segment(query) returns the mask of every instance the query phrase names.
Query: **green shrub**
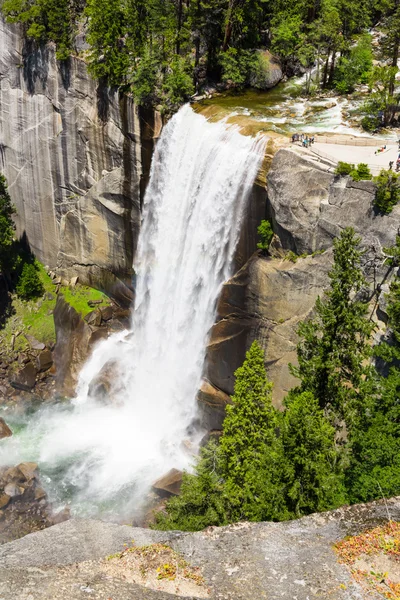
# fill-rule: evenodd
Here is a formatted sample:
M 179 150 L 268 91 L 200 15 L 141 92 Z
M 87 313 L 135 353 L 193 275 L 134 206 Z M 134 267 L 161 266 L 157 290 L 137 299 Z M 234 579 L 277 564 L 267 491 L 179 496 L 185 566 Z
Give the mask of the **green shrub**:
M 355 166 L 352 164 L 340 161 L 339 161 L 336 169 L 335 170 L 335 174 L 343 176 L 348 175 L 355 169 Z
M 373 114 L 371 114 L 363 117 L 362 121 L 361 119 L 361 124 L 363 129 L 369 132 L 374 131 L 379 127 L 380 123 L 378 116 Z
M 385 170 L 381 170 L 380 175 L 374 178 L 377 185 L 374 202 L 375 208 L 382 214 L 388 214 L 392 211 L 394 206 L 400 201 L 400 188 L 398 175 L 397 175 L 391 171 Z
M 372 175 L 367 164 L 361 162 L 356 168 L 354 164 L 352 164 L 340 161 L 339 162 L 335 171 L 335 174 L 343 176 L 348 175 L 355 181 L 366 180 L 372 179 Z
M 352 169 L 354 170 L 350 171 L 349 176 L 355 181 L 359 181 L 360 179 L 360 177 L 358 173 L 357 169 Z
M 262 220 L 260 225 L 257 231 L 261 241 L 257 244 L 257 248 L 261 250 L 266 254 L 267 253 L 274 234 L 271 224 L 268 220 Z
M 19 297 L 24 300 L 28 300 L 36 298 L 40 296 L 44 293 L 44 288 L 36 266 L 34 263 L 24 263 L 23 269 L 16 287 L 16 290 Z
M 359 163 L 357 167 L 357 172 L 359 180 L 370 180 L 372 179 L 372 175 L 367 164 L 363 163 Z

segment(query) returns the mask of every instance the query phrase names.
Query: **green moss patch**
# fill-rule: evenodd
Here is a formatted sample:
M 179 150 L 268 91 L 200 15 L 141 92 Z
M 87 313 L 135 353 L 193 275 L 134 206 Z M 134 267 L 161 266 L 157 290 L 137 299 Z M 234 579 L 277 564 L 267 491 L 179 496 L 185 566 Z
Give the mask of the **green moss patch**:
M 55 344 L 55 331 L 53 313 L 57 300 L 56 287 L 41 263 L 37 262 L 38 272 L 45 291 L 42 297 L 35 300 L 23 301 L 14 293 L 12 297 L 10 316 L 7 320 L 4 327 L 0 330 L 0 345 L 5 357 L 28 349 L 29 345 L 23 333 L 27 333 L 46 345 Z M 76 287 L 60 286 L 59 292 L 63 294 L 67 302 L 73 306 L 77 312 L 84 316 L 93 309 L 87 302 L 101 302 L 100 307 L 110 304 L 109 298 L 98 290 L 78 284 Z

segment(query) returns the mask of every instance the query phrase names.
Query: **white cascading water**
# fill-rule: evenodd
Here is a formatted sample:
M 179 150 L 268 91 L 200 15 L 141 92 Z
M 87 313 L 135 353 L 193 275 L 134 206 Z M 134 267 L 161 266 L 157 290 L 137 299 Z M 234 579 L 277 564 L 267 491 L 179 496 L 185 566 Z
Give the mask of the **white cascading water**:
M 23 430 L 1 447 L 0 462 L 12 464 L 22 460 L 37 460 L 43 472 L 48 474 L 48 485 L 58 488 L 57 495 L 60 501 L 70 498 L 78 512 L 112 512 L 129 514 L 143 497 L 153 481 L 173 467 L 180 469 L 189 468 L 193 460 L 189 442 L 195 447 L 197 440 L 192 425 L 196 416 L 196 395 L 201 379 L 208 333 L 214 321 L 216 303 L 222 283 L 231 275 L 232 263 L 248 196 L 261 165 L 265 149 L 265 138 L 255 139 L 241 135 L 236 128 L 227 126 L 224 122 L 211 123 L 185 105 L 167 124 L 156 147 L 144 207 L 143 221 L 135 264 L 137 276 L 136 305 L 133 313 L 131 331 L 116 334 L 98 346 L 81 372 L 76 399 L 69 405 L 39 411 Z M 100 401 L 92 383 L 103 368 L 112 374 L 108 403 Z

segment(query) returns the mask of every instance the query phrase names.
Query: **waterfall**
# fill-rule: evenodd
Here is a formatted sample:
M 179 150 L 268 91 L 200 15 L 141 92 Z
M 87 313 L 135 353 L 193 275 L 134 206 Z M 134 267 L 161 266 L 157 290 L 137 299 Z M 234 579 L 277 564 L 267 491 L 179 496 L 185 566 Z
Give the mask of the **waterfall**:
M 261 165 L 265 149 L 265 138 L 256 139 L 241 135 L 235 127 L 228 127 L 225 122 L 211 123 L 185 105 L 165 126 L 153 157 L 149 185 L 145 196 L 142 227 L 134 266 L 137 277 L 136 301 L 130 331 L 116 334 L 98 346 L 81 372 L 76 399 L 67 407 L 42 410 L 20 437 L 19 447 L 30 447 L 20 459 L 37 459 L 42 469 L 49 474 L 49 486 L 60 471 L 58 486 L 78 509 L 112 511 L 132 508 L 149 488 L 155 479 L 173 467 L 180 469 L 190 468 L 198 440 L 193 425 L 196 415 L 196 394 L 201 381 L 207 338 L 215 317 L 215 308 L 222 283 L 231 276 L 233 260 L 248 196 Z M 108 402 L 101 402 L 92 383 L 105 368 L 112 374 Z M 9 460 L 13 442 L 4 451 Z M 20 441 L 24 434 L 28 442 Z

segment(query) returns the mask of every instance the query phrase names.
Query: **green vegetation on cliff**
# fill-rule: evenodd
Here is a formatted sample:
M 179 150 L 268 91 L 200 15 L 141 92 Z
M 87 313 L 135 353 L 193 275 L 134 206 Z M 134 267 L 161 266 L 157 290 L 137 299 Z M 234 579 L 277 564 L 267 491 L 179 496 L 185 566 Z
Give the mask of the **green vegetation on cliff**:
M 362 252 L 359 248 L 360 240 L 351 229 L 346 229 L 334 242 L 334 265 L 329 274 L 330 287 L 323 298 L 318 298 L 315 307 L 315 317 L 301 324 L 298 331 L 300 339 L 297 349 L 298 366 L 291 366 L 292 373 L 301 380 L 300 390 L 312 392 L 322 408 L 351 422 L 357 415 L 358 408 L 363 405 L 366 396 L 371 393 L 371 369 L 368 362 L 371 353 L 369 341 L 373 330 L 373 324 L 367 315 L 367 306 L 358 296 L 361 290 L 367 286 L 361 268 Z
M 210 525 L 220 525 L 241 520 L 283 520 L 338 507 L 347 502 L 367 501 L 400 493 L 400 413 L 398 400 L 400 392 L 400 286 L 398 275 L 393 280 L 387 300 L 390 333 L 375 349 L 377 363 L 371 363 L 373 325 L 367 313 L 368 297 L 360 295 L 366 285 L 361 268 L 362 252 L 359 248 L 360 240 L 349 227 L 334 241 L 334 264 L 330 274 L 330 287 L 323 298 L 317 300 L 314 317 L 299 326 L 298 367 L 292 369 L 301 384 L 287 395 L 283 414 L 271 404 L 271 387 L 266 378 L 263 353 L 257 342 L 253 343 L 242 366 L 237 371 L 232 405 L 228 407 L 219 446 L 214 441 L 203 449 L 193 475 L 184 474 L 181 496 L 167 502 L 166 513 L 158 515 L 155 527 L 194 530 Z M 396 247 L 386 250 L 389 270 L 399 267 L 400 241 L 398 236 Z
M 63 282 L 55 283 L 50 277 L 41 263 L 35 259 L 25 241 L 16 239 L 15 227 L 12 217 L 15 213 L 9 194 L 5 177 L 0 174 L 0 284 L 1 288 L 0 305 L 0 343 L 3 349 L 9 354 L 23 350 L 26 344 L 26 339 L 20 334 L 27 333 L 49 346 L 55 342 L 55 333 L 53 315 L 56 299 L 56 290 L 60 291 L 69 303 L 83 316 L 92 310 L 88 302 L 93 301 L 109 304 L 109 299 L 101 292 L 89 287 L 79 285 L 72 287 Z

